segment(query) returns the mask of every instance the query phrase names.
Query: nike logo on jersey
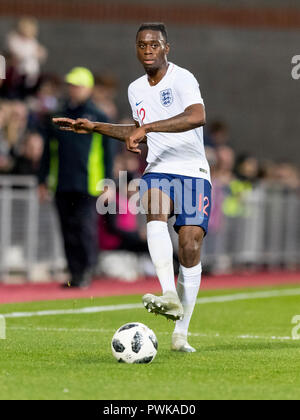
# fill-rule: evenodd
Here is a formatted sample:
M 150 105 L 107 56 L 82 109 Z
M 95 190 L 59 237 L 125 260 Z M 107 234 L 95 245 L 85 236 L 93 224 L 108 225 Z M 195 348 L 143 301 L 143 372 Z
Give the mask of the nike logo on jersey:
M 136 102 L 136 106 L 139 106 L 143 101 L 143 100 L 137 103 Z

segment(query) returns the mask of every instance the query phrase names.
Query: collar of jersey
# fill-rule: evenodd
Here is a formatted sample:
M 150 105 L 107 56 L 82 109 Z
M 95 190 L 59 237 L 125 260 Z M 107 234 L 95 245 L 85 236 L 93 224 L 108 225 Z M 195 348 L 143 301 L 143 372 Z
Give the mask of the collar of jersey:
M 174 64 L 170 62 L 168 62 L 169 65 L 166 73 L 163 77 L 159 82 L 159 83 L 153 86 L 151 86 L 148 80 L 147 74 L 146 76 L 145 74 L 146 80 L 146 82 L 150 88 L 155 88 L 159 86 L 165 79 L 173 70 L 174 68 Z

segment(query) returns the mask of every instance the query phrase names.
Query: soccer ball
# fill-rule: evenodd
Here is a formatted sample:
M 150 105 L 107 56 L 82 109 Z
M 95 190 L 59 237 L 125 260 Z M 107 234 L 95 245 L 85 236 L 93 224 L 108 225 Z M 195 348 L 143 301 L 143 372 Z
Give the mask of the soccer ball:
M 111 345 L 113 356 L 121 363 L 136 363 L 140 364 L 147 363 L 151 363 L 156 356 L 158 345 L 157 339 L 153 331 L 143 324 L 136 322 L 128 323 L 119 328 L 114 335 L 112 339 Z

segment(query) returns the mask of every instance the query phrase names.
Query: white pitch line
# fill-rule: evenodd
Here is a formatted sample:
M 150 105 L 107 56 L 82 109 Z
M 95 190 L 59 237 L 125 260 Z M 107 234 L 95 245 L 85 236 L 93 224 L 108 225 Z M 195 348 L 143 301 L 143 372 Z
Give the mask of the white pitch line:
M 112 329 L 101 329 L 75 328 L 65 328 L 45 327 L 32 327 L 12 326 L 5 327 L 10 330 L 31 331 L 52 332 L 74 332 L 101 333 L 111 333 L 115 331 Z
M 268 337 L 264 336 L 260 336 L 244 335 L 241 335 L 236 337 L 236 338 L 245 339 L 256 339 L 273 340 L 278 340 L 282 341 L 289 340 L 300 340 L 295 338 L 294 338 L 290 336 L 280 337 L 274 336 Z
M 115 331 L 112 329 L 99 329 L 77 328 L 55 328 L 49 327 L 51 328 L 43 327 L 20 327 L 14 326 L 12 327 L 7 327 L 7 329 L 12 330 L 45 332 L 69 332 L 74 333 L 72 332 L 93 333 L 112 333 Z M 297 340 L 290 336 L 281 337 L 273 336 L 267 337 L 269 336 L 249 335 L 237 335 L 239 336 L 231 335 L 225 335 L 223 336 L 218 333 L 211 334 L 199 333 L 188 333 L 188 335 L 192 337 L 221 338 L 228 337 L 232 338 L 243 339 L 258 340 L 256 339 L 268 340 L 272 340 L 285 341 L 290 340 L 292 341 Z M 156 335 L 170 335 L 170 332 L 157 332 Z
M 142 304 L 121 304 L 117 305 L 111 305 L 87 307 L 77 309 L 57 310 L 49 310 L 30 312 L 17 312 L 2 314 L 5 318 L 24 318 L 38 316 L 72 315 L 73 314 L 87 314 L 114 311 L 145 308 Z M 300 296 L 300 287 L 295 289 L 282 289 L 267 291 L 243 293 L 228 295 L 214 296 L 199 298 L 197 300 L 197 304 L 221 303 L 257 299 L 261 299 L 282 297 L 291 296 Z
M 2 315 L 6 318 L 22 318 L 38 316 L 47 316 L 60 315 L 79 314 L 96 313 L 109 311 L 113 311 L 133 309 L 139 309 L 145 307 L 141 304 L 122 304 L 118 305 L 110 305 L 91 307 L 86 307 L 78 309 L 58 310 L 50 310 L 31 312 L 14 312 Z
M 300 295 L 300 288 L 295 289 L 282 289 L 267 291 L 253 292 L 245 293 L 241 293 L 230 295 L 215 296 L 204 298 L 199 298 L 197 301 L 198 304 L 215 303 L 230 302 L 243 300 L 260 299 L 276 297 L 293 296 Z

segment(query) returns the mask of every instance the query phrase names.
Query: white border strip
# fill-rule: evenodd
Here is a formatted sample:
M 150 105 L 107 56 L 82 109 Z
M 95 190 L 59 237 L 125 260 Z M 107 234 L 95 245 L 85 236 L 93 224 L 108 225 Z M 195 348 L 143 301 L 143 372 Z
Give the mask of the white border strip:
M 17 312 L 2 314 L 5 318 L 25 318 L 39 316 L 71 315 L 74 314 L 87 314 L 114 311 L 136 309 L 144 308 L 142 304 L 121 304 L 119 305 L 111 305 L 87 307 L 77 309 L 57 310 L 49 310 L 30 312 Z M 242 293 L 227 295 L 205 297 L 197 299 L 197 304 L 201 304 L 218 303 L 239 301 L 246 300 L 258 299 L 275 298 L 289 296 L 300 296 L 300 287 L 295 289 L 282 289 L 267 291 Z

